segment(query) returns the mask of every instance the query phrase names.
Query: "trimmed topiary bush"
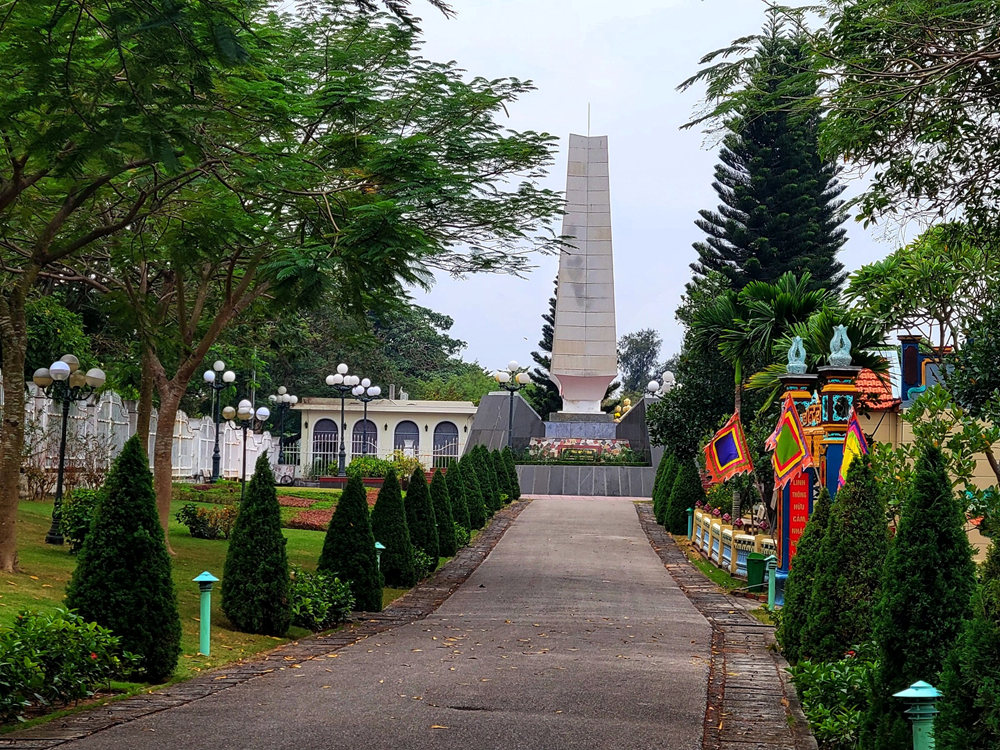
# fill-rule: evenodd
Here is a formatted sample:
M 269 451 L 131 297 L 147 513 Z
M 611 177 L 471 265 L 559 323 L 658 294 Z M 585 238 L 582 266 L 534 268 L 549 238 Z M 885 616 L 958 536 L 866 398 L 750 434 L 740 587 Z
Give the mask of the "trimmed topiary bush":
M 975 572 L 971 549 L 964 527 L 965 517 L 947 474 L 945 458 L 938 447 L 929 447 L 919 456 L 914 467 L 914 479 L 902 511 L 895 539 L 891 545 L 882 570 L 881 594 L 875 620 L 874 637 L 878 651 L 878 666 L 875 673 L 872 700 L 861 736 L 861 746 L 869 750 L 911 750 L 912 734 L 910 723 L 904 715 L 905 706 L 891 695 L 919 680 L 935 682 L 970 613 L 970 600 L 975 584 Z
M 792 665 L 796 664 L 801 657 L 802 634 L 808 620 L 814 582 L 831 511 L 831 498 L 825 485 L 816 499 L 812 513 L 798 543 L 784 589 L 784 603 L 779 624 L 775 634 L 785 657 Z
M 800 657 L 816 661 L 835 661 L 844 657 L 847 651 L 871 640 L 880 587 L 881 567 L 886 558 L 889 540 L 884 497 L 876 481 L 871 463 L 864 459 L 851 462 L 846 483 L 837 493 L 816 566 L 807 622 L 801 634 Z
M 496 476 L 502 497 L 503 503 L 507 503 L 511 502 L 513 495 L 502 457 L 499 450 L 494 450 L 489 455 L 493 470 L 494 475 Z
M 682 535 L 687 535 L 687 508 L 694 508 L 699 500 L 704 501 L 705 495 L 698 470 L 693 460 L 689 459 L 680 459 L 676 476 L 664 514 L 665 527 L 671 534 Z
M 508 481 L 513 493 L 511 500 L 516 501 L 520 499 L 521 494 L 516 466 L 511 448 L 508 446 L 503 449 L 502 456 L 505 468 L 508 475 Z
M 502 505 L 495 477 L 490 469 L 488 451 L 484 446 L 480 445 L 474 448 L 472 457 L 474 461 L 487 515 L 491 517 Z
M 225 562 L 221 585 L 221 609 L 239 631 L 274 636 L 283 636 L 291 625 L 290 582 L 286 543 L 281 527 L 280 507 L 277 500 L 274 478 L 267 455 L 263 453 L 257 461 L 234 526 Z
M 653 510 L 657 523 L 662 526 L 665 522 L 667 506 L 677 472 L 677 460 L 671 452 L 664 452 L 656 472 L 652 494 Z
M 141 673 L 151 682 L 163 681 L 174 672 L 180 652 L 181 627 L 169 556 L 157 512 L 153 482 L 146 455 L 137 436 L 127 441 L 109 472 L 91 529 L 85 540 L 66 593 L 66 605 L 87 621 L 94 621 L 120 637 L 122 650 L 142 656 Z
M 448 488 L 454 520 L 468 532 L 472 531 L 469 509 L 467 504 L 462 480 L 456 459 L 451 459 L 445 477 Z
M 412 544 L 432 558 L 436 567 L 439 556 L 439 544 L 436 519 L 424 471 L 419 469 L 412 474 L 408 488 L 405 503 L 406 516 Z
M 382 583 L 377 561 L 365 489 L 361 477 L 350 477 L 337 505 L 327 531 L 317 569 L 348 582 L 357 607 L 361 611 L 382 611 Z
M 394 470 L 390 468 L 380 490 L 370 517 L 374 539 L 386 547 L 381 556 L 381 571 L 385 585 L 396 588 L 409 588 L 415 585 L 418 579 L 400 485 Z
M 434 473 L 430 486 L 430 493 L 437 530 L 437 535 L 439 547 L 439 556 L 450 557 L 454 555 L 457 549 L 457 545 L 454 532 L 454 522 L 451 510 L 451 503 L 444 475 L 439 468 Z
M 487 515 L 484 501 L 475 464 L 471 455 L 466 455 L 459 463 L 459 467 L 465 499 L 468 507 L 471 529 L 481 529 L 486 525 Z

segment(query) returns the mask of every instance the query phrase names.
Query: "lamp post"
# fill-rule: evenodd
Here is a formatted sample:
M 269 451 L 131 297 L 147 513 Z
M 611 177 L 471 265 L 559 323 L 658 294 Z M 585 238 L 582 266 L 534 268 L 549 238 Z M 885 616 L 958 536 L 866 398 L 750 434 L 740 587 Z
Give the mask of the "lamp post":
M 219 443 L 220 411 L 220 402 L 221 392 L 235 381 L 236 376 L 233 371 L 225 369 L 225 363 L 221 360 L 216 360 L 213 365 L 212 369 L 205 372 L 203 377 L 206 384 L 213 389 L 214 411 L 215 431 L 211 482 L 214 483 L 218 481 L 220 474 L 221 457 Z
M 278 463 L 283 465 L 283 451 L 284 429 L 285 414 L 291 406 L 297 403 L 299 397 L 289 394 L 285 386 L 281 386 L 277 389 L 277 393 L 268 397 L 270 401 L 274 404 L 278 412 L 279 418 L 279 444 Z
M 675 388 L 677 385 L 675 377 L 671 371 L 666 371 L 661 375 L 662 383 L 652 379 L 647 385 L 647 391 L 651 397 L 656 398 L 661 397 Z
M 61 508 L 62 502 L 69 407 L 72 402 L 88 400 L 106 382 L 105 372 L 95 367 L 84 373 L 79 368 L 80 364 L 77 356 L 66 354 L 47 368 L 40 368 L 34 372 L 32 380 L 44 393 L 62 406 L 62 420 L 56 492 L 54 502 L 51 527 L 45 537 L 45 543 L 61 545 L 64 540 L 61 530 Z
M 352 395 L 364 404 L 363 429 L 363 438 L 362 455 L 367 455 L 367 409 L 370 402 L 382 398 L 380 386 L 372 385 L 368 378 L 363 378 L 360 383 L 352 389 Z
M 522 389 L 528 384 L 530 377 L 527 372 L 523 370 L 517 362 L 512 360 L 508 365 L 507 370 L 499 370 L 494 373 L 494 377 L 500 386 L 509 393 L 509 410 L 508 427 L 507 446 L 512 449 L 512 434 L 514 407 L 514 393 Z
M 246 446 L 248 429 L 252 428 L 255 432 L 261 429 L 270 415 L 270 411 L 267 407 L 261 406 L 255 412 L 249 399 L 240 401 L 237 408 L 227 407 L 223 410 L 223 415 L 227 420 L 231 420 L 235 417 L 240 423 L 242 431 L 242 458 L 241 481 L 241 493 L 240 497 L 241 502 L 245 491 L 246 477 Z
M 356 376 L 348 374 L 348 365 L 342 363 L 337 366 L 337 373 L 326 376 L 326 384 L 334 388 L 340 396 L 341 404 L 340 442 L 338 460 L 338 476 L 346 477 L 346 451 L 344 434 L 346 430 L 345 415 L 345 397 L 352 392 L 354 387 L 360 384 L 360 379 Z

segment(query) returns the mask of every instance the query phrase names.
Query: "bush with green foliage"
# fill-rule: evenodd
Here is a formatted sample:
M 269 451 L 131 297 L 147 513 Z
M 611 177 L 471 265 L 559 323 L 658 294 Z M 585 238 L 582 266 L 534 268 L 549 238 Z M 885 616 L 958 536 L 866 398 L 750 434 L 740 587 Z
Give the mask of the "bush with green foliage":
M 465 494 L 457 460 L 451 458 L 445 477 L 451 502 L 452 512 L 454 520 L 468 532 L 473 528 L 471 524 L 469 509 L 466 501 Z
M 370 517 L 373 534 L 376 542 L 383 544 L 386 549 L 382 551 L 380 561 L 381 571 L 385 585 L 396 588 L 411 588 L 418 579 L 413 556 L 413 547 L 411 541 L 399 482 L 394 471 L 391 467 L 378 496 Z
M 919 680 L 934 682 L 970 613 L 970 602 L 975 583 L 975 571 L 970 544 L 964 528 L 965 518 L 946 470 L 946 461 L 939 447 L 930 447 L 923 450 L 915 463 L 913 483 L 903 508 L 894 542 L 890 546 L 882 571 L 881 594 L 875 621 L 874 638 L 878 648 L 873 694 L 862 732 L 861 746 L 869 750 L 910 750 L 912 732 L 901 702 L 891 696 Z
M 423 470 L 415 470 L 411 476 L 404 505 L 411 542 L 416 549 L 422 550 L 435 561 L 435 568 L 439 553 L 439 543 L 435 513 L 425 475 Z
M 845 485 L 838 491 L 831 509 L 827 532 L 824 536 L 815 568 L 807 622 L 801 633 L 798 658 L 805 658 L 815 661 L 835 661 L 851 648 L 871 640 L 881 584 L 881 569 L 888 551 L 889 539 L 884 498 L 876 479 L 872 464 L 866 459 L 857 459 L 851 463 Z
M 871 699 L 871 683 L 875 665 L 872 646 L 868 644 L 857 652 L 850 652 L 842 659 L 832 662 L 816 662 L 802 661 L 790 669 L 791 674 L 812 732 L 821 750 L 858 750 L 859 737 L 866 709 Z
M 405 478 L 411 476 L 413 472 L 418 470 L 425 471 L 426 469 L 417 457 L 409 455 L 401 450 L 395 450 L 391 459 L 392 466 L 398 478 Z
M 0 628 L 0 723 L 20 718 L 27 707 L 34 704 L 46 705 L 63 704 L 89 697 L 94 689 L 116 679 L 122 679 L 141 669 L 141 657 L 122 651 L 122 638 L 93 622 L 87 622 L 76 613 L 60 608 L 53 612 L 37 613 L 24 611 L 18 614 L 11 628 Z
M 107 478 L 90 533 L 86 537 L 66 593 L 66 606 L 76 611 L 84 620 L 98 623 L 120 636 L 122 649 L 142 657 L 141 671 L 149 681 L 156 682 L 169 677 L 176 666 L 180 651 L 181 628 L 170 560 L 158 515 L 149 462 L 137 436 L 125 443 Z
M 186 503 L 175 515 L 176 521 L 188 527 L 191 537 L 210 540 L 221 539 L 229 539 L 234 529 L 239 512 L 239 506 L 235 504 L 230 504 L 215 508 L 207 508 L 191 503 Z
M 326 534 L 317 569 L 348 582 L 357 607 L 361 611 L 377 612 L 382 610 L 382 579 L 379 572 L 365 488 L 360 477 L 350 477 L 334 512 Z
M 454 525 L 456 544 L 457 549 L 467 546 L 471 540 L 471 535 L 468 530 L 456 521 Z
M 487 466 L 488 453 L 483 445 L 476 445 L 469 456 L 479 482 L 479 487 L 482 494 L 484 507 L 489 518 L 501 507 L 499 491 Z
M 384 478 L 390 470 L 394 471 L 395 467 L 392 461 L 378 458 L 377 456 L 369 455 L 354 456 L 345 470 L 347 477 L 357 476 L 363 478 Z
M 510 485 L 509 477 L 507 473 L 503 458 L 499 450 L 494 450 L 489 455 L 493 470 L 494 475 L 496 476 L 502 499 L 502 504 L 510 503 L 513 499 L 514 493 Z
M 784 587 L 784 602 L 779 623 L 775 634 L 784 656 L 793 665 L 799 661 L 803 630 L 808 620 L 814 583 L 823 543 L 827 531 L 831 507 L 830 494 L 824 485 L 815 501 L 812 512 L 799 540 Z
M 672 534 L 687 535 L 687 509 L 696 507 L 696 502 L 705 500 L 705 494 L 698 470 L 693 460 L 680 460 L 678 468 L 664 514 L 665 528 Z
M 509 446 L 503 448 L 502 455 L 503 462 L 508 478 L 508 485 L 511 491 L 511 501 L 516 501 L 520 499 L 521 494 L 517 472 L 513 452 Z
M 414 548 L 414 554 L 415 566 L 417 570 L 418 577 L 421 581 L 435 571 L 439 562 L 439 558 L 431 556 L 419 548 Z
M 292 625 L 316 632 L 331 628 L 345 621 L 349 616 L 354 606 L 354 600 L 349 584 L 341 581 L 337 577 L 321 572 L 311 572 L 292 565 L 289 592 L 292 617 Z
M 477 471 L 472 456 L 467 454 L 458 464 L 459 472 L 461 478 L 464 496 L 469 512 L 471 530 L 484 528 L 487 521 L 487 514 Z
M 666 516 L 666 509 L 677 471 L 677 462 L 673 453 L 664 451 L 656 471 L 652 493 L 653 513 L 658 524 L 664 525 Z
M 457 545 L 454 533 L 454 520 L 452 515 L 450 498 L 444 474 L 439 468 L 434 474 L 430 486 L 430 493 L 434 511 L 439 547 L 439 557 L 450 557 L 454 555 L 457 549 Z
M 231 623 L 240 631 L 280 637 L 286 633 L 291 623 L 289 566 L 286 547 L 287 541 L 282 531 L 280 508 L 277 498 L 274 475 L 267 454 L 262 454 L 256 462 L 253 475 L 241 504 L 227 552 L 221 586 L 221 608 Z
M 61 528 L 64 538 L 69 544 L 70 553 L 75 554 L 79 552 L 91 527 L 93 517 L 100 500 L 101 494 L 99 490 L 76 487 L 66 495 L 62 502 L 61 515 Z

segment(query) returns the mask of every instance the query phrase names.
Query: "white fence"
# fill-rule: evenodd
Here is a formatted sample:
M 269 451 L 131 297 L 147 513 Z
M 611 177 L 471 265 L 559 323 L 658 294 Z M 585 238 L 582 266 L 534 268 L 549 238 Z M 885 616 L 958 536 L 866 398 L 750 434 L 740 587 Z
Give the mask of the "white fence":
M 96 404 L 85 402 L 71 402 L 67 427 L 66 463 L 71 472 L 99 471 L 106 468 L 136 430 L 136 402 L 125 401 L 116 393 L 104 392 Z M 205 480 L 211 477 L 216 425 L 210 417 L 193 419 L 179 411 L 175 421 L 172 454 L 173 476 L 179 480 Z M 57 468 L 62 406 L 48 398 L 32 385 L 26 404 L 26 461 L 43 471 Z M 222 422 L 219 442 L 220 456 L 220 476 L 231 479 L 240 479 L 243 457 L 243 431 L 232 423 Z M 258 456 L 266 452 L 273 465 L 277 457 L 277 443 L 268 432 L 258 434 L 248 431 L 246 450 L 247 477 L 251 476 Z M 147 444 L 151 456 L 158 415 L 154 409 Z

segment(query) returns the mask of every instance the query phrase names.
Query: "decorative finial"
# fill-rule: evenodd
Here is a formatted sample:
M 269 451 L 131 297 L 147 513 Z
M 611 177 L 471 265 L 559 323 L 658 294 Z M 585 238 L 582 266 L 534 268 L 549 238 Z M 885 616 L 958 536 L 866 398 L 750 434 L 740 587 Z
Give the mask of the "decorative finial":
M 802 338 L 796 335 L 788 352 L 788 363 L 786 369 L 786 373 L 800 375 L 806 373 L 807 369 L 805 362 L 806 353 L 804 347 Z
M 834 327 L 834 334 L 830 344 L 831 353 L 829 359 L 831 365 L 837 367 L 847 367 L 851 365 L 852 359 L 850 352 L 851 348 L 851 342 L 847 335 L 847 328 L 843 325 L 839 325 Z

